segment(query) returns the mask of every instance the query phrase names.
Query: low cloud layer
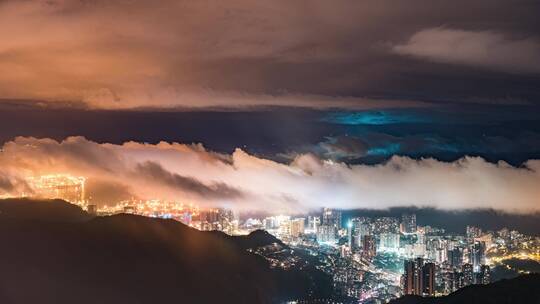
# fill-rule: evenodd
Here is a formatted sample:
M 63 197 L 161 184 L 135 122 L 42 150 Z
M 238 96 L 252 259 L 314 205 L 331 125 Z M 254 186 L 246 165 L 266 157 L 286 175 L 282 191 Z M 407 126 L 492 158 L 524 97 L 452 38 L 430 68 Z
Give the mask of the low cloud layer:
M 493 70 L 500 70 L 513 73 L 540 73 L 540 40 L 533 38 L 514 38 L 492 31 L 472 31 L 444 28 L 431 28 L 417 32 L 404 44 L 394 46 L 393 51 L 399 54 L 408 55 L 442 63 L 459 64 L 481 67 Z
M 124 197 L 128 190 L 132 196 L 142 198 L 165 198 L 197 203 L 203 206 L 224 206 L 240 210 L 259 210 L 273 212 L 289 212 L 313 210 L 324 206 L 342 208 L 384 208 L 394 206 L 426 206 L 447 209 L 470 208 L 489 208 L 522 213 L 539 210 L 540 185 L 540 160 L 530 160 L 518 169 L 503 162 L 494 164 L 477 157 L 466 157 L 451 163 L 442 162 L 432 159 L 415 160 L 405 157 L 393 157 L 388 162 L 377 165 L 349 165 L 319 158 L 311 154 L 298 155 L 291 163 L 285 164 L 257 157 L 238 149 L 229 155 L 216 153 L 207 150 L 201 145 L 191 145 L 163 142 L 155 145 L 130 142 L 119 145 L 94 143 L 81 137 L 71 137 L 59 142 L 49 139 L 19 138 L 5 144 L 0 155 L 0 166 L 10 180 L 20 180 L 27 176 L 54 173 L 68 173 L 100 182 L 102 192 L 108 182 L 112 185 L 107 191 L 119 190 Z M 16 191 L 10 186 L 1 188 L 4 195 Z M 103 192 L 100 197 L 108 197 Z
M 158 163 L 150 161 L 147 161 L 141 164 L 137 164 L 135 174 L 138 176 L 143 176 L 156 181 L 161 184 L 180 191 L 190 192 L 198 195 L 203 198 L 223 200 L 241 198 L 243 194 L 238 190 L 229 186 L 223 182 L 206 185 L 194 178 L 183 176 L 167 171 Z
M 7 194 L 8 195 L 12 193 L 22 193 L 20 192 L 30 193 L 33 191 L 29 186 L 24 179 L 14 174 L 0 171 L 0 197 Z

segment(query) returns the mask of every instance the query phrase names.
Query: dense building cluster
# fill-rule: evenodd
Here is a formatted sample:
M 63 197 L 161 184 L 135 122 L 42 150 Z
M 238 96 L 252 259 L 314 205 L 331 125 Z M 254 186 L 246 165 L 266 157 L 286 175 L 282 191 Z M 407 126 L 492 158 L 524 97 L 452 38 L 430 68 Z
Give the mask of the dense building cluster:
M 223 208 L 201 209 L 197 205 L 157 199 L 149 200 L 130 200 L 119 202 L 111 206 L 96 206 L 87 202 L 85 198 L 85 178 L 66 175 L 48 175 L 27 179 L 32 192 L 21 195 L 54 199 L 58 198 L 77 204 L 91 213 L 102 215 L 129 213 L 152 217 L 173 219 L 197 229 L 206 231 L 217 230 L 233 235 L 245 234 L 257 230 L 265 230 L 284 242 L 286 247 L 277 244 L 261 247 L 252 252 L 267 258 L 271 267 L 287 269 L 297 267 L 301 269 L 311 264 L 332 278 L 335 298 L 344 301 L 372 303 L 386 302 L 402 295 L 437 296 L 445 295 L 472 284 L 487 284 L 491 282 L 491 268 L 510 258 L 516 258 L 540 260 L 540 240 L 506 228 L 496 231 L 484 231 L 479 227 L 467 226 L 463 234 L 447 233 L 444 229 L 419 225 L 415 213 L 403 214 L 399 217 L 373 217 L 359 216 L 345 219 L 341 210 L 324 208 L 321 213 L 302 216 L 281 215 L 258 218 L 245 218 L 241 220 L 232 211 Z M 305 252 L 310 258 L 302 257 L 298 252 Z
M 241 226 L 248 230 L 265 229 L 295 248 L 306 250 L 319 259 L 319 268 L 329 274 L 333 279 L 336 298 L 369 303 L 382 303 L 402 295 L 437 296 L 446 295 L 459 289 L 474 284 L 487 284 L 491 282 L 492 267 L 499 265 L 500 261 L 517 256 L 536 260 L 540 260 L 540 242 L 538 238 L 523 235 L 514 230 L 486 231 L 474 226 L 467 226 L 463 234 L 448 233 L 442 228 L 418 225 L 416 214 L 403 214 L 400 218 L 390 217 L 354 217 L 344 220 L 341 210 L 325 208 L 320 215 L 309 215 L 306 222 L 303 218 L 284 216 L 267 217 L 261 220 L 248 219 L 249 227 Z M 306 226 L 302 229 L 291 229 L 295 223 L 302 223 Z
M 32 176 L 27 179 L 27 183 L 29 187 L 28 191 L 20 194 L 23 196 L 29 196 L 42 199 L 62 199 L 77 205 L 82 206 L 86 206 L 85 187 L 86 179 L 83 177 L 77 177 L 65 174 L 51 174 L 53 175 Z

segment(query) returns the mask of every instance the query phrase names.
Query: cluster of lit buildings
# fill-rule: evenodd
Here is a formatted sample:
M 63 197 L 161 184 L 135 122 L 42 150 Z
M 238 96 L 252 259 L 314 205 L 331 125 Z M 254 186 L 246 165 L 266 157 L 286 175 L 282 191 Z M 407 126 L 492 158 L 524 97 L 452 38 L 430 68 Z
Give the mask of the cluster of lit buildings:
M 487 284 L 491 282 L 492 268 L 505 259 L 518 257 L 540 260 L 540 239 L 524 235 L 506 228 L 496 232 L 486 231 L 474 226 L 468 226 L 463 234 L 448 233 L 443 229 L 427 226 L 418 226 L 415 214 L 404 214 L 400 217 L 355 217 L 344 221 L 341 210 L 325 208 L 321 214 L 303 217 L 275 216 L 262 219 L 248 219 L 239 226 L 247 230 L 265 229 L 288 244 L 291 248 L 306 249 L 321 260 L 319 268 L 332 277 L 337 297 L 352 298 L 364 303 L 384 303 L 391 299 L 407 294 L 423 296 L 442 296 L 473 284 Z
M 220 208 L 209 208 L 203 209 L 193 203 L 187 204 L 182 202 L 158 199 L 144 200 L 132 200 L 122 201 L 112 206 L 105 206 L 95 209 L 96 215 L 110 215 L 123 213 L 140 215 L 150 217 L 176 220 L 196 229 L 206 231 L 219 230 L 233 235 L 238 233 L 238 220 L 236 220 L 231 210 Z
M 177 201 L 157 199 L 150 199 L 144 200 L 138 199 L 134 199 L 118 202 L 113 205 L 107 205 L 99 206 L 90 202 L 87 198 L 86 187 L 86 178 L 73 176 L 68 174 L 49 174 L 51 175 L 31 176 L 26 179 L 29 188 L 29 192 L 20 193 L 19 197 L 30 197 L 42 199 L 61 199 L 79 206 L 90 214 L 97 215 L 110 215 L 122 213 L 133 214 L 158 218 L 173 219 L 200 230 L 219 230 L 231 234 L 238 234 L 238 220 L 235 220 L 232 211 L 221 208 L 214 208 L 202 209 L 193 203 L 187 204 Z
M 436 296 L 445 295 L 471 284 L 488 284 L 491 280 L 491 268 L 509 258 L 528 258 L 540 261 L 540 240 L 506 228 L 496 232 L 486 232 L 477 227 L 468 226 L 464 234 L 451 234 L 434 227 L 417 225 L 416 214 L 404 214 L 400 217 L 352 217 L 344 223 L 341 210 L 324 208 L 321 214 L 311 214 L 304 217 L 284 215 L 245 219 L 241 223 L 232 211 L 222 208 L 202 209 L 195 205 L 174 201 L 158 200 L 130 200 L 119 202 L 112 206 L 98 206 L 87 203 L 85 189 L 86 178 L 67 175 L 45 175 L 28 178 L 28 184 L 33 192 L 21 195 L 49 199 L 62 199 L 80 206 L 91 214 L 104 215 L 128 213 L 161 218 L 173 219 L 200 230 L 218 230 L 233 235 L 244 234 L 261 229 L 269 232 L 293 248 L 305 250 L 318 258 L 321 263 L 317 267 L 332 277 L 335 291 L 338 297 L 353 299 L 362 302 L 385 302 L 393 298 L 406 294 L 425 296 Z M 306 262 L 294 255 L 274 246 L 259 249 L 256 253 L 266 257 L 273 267 L 288 268 Z
M 86 178 L 73 176 L 64 174 L 51 174 L 53 175 L 32 176 L 27 178 L 27 182 L 32 192 L 28 193 L 21 193 L 21 196 L 25 197 L 29 196 L 42 199 L 62 199 L 80 206 L 86 206 L 86 197 L 85 188 Z

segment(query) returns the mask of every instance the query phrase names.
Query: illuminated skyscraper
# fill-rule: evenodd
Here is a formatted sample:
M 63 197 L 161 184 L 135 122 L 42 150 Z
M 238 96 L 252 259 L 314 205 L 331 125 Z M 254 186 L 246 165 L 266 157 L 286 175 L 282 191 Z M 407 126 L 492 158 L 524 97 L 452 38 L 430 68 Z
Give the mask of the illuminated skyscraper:
M 399 249 L 400 243 L 400 235 L 395 233 L 384 233 L 379 235 L 379 247 L 381 251 L 396 251 Z
M 203 210 L 198 213 L 198 218 L 201 224 L 201 230 L 217 230 L 226 232 L 231 233 L 234 227 L 233 226 L 234 216 L 231 210 L 226 209 L 222 208 L 218 208 L 214 209 Z
M 234 227 L 233 228 L 234 215 L 232 211 L 232 210 L 227 209 L 223 208 L 219 208 L 218 211 L 218 221 L 220 225 L 221 231 L 226 231 L 224 232 L 230 233 L 232 232 Z
M 422 295 L 425 296 L 433 296 L 435 293 L 435 264 L 433 263 L 427 263 L 423 265 L 422 270 Z
M 463 287 L 471 285 L 474 283 L 474 278 L 473 265 L 468 263 L 466 264 L 464 264 L 462 268 L 463 278 Z
M 466 234 L 467 238 L 472 240 L 473 239 L 481 236 L 482 235 L 482 231 L 480 228 L 473 226 L 467 226 L 466 229 Z
M 291 219 L 290 228 L 290 236 L 294 238 L 298 238 L 299 236 L 304 234 L 304 230 L 305 220 L 304 218 L 297 218 L 292 220 Z
M 464 277 L 463 272 L 457 270 L 453 272 L 453 282 L 452 291 L 455 291 L 465 286 L 464 283 Z
M 424 264 L 424 260 L 421 258 L 416 258 L 415 261 L 414 285 L 414 294 L 417 295 L 422 295 L 423 291 L 423 274 L 422 272 Z
M 463 251 L 461 248 L 457 247 L 454 248 L 448 251 L 448 260 L 451 266 L 455 268 L 460 268 L 462 267 L 463 259 Z
M 287 238 L 291 237 L 291 226 L 292 222 L 289 217 L 288 219 L 283 219 L 279 221 L 279 225 L 278 230 L 277 232 L 279 237 L 287 239 Z
M 401 228 L 401 232 L 408 234 L 415 233 L 416 233 L 417 229 L 416 216 L 415 214 L 403 214 L 402 217 Z
M 362 248 L 362 244 L 363 236 L 367 235 L 371 235 L 371 219 L 367 217 L 355 217 L 350 222 L 351 226 L 350 231 L 350 237 L 351 247 L 352 251 L 356 252 Z
M 480 272 L 478 273 L 479 277 L 478 275 L 479 280 L 478 278 L 477 282 L 479 284 L 487 284 L 491 283 L 491 274 L 490 267 L 487 265 L 482 265 L 480 268 Z
M 361 242 L 362 232 L 365 226 L 363 218 L 353 218 L 350 222 L 350 229 L 349 227 L 350 233 L 350 246 L 352 251 L 354 252 L 358 251 L 361 247 L 362 246 Z
M 264 229 L 268 230 L 272 230 L 277 228 L 278 226 L 275 217 L 267 217 L 263 221 L 262 220 Z
M 404 263 L 404 273 L 403 278 L 404 286 L 404 293 L 407 295 L 414 295 L 415 293 L 415 280 L 416 266 L 415 261 L 411 260 L 406 260 Z
M 373 220 L 373 224 L 372 225 L 374 234 L 396 233 L 399 233 L 399 221 L 397 218 L 391 217 L 378 217 Z
M 478 272 L 480 271 L 480 266 L 485 263 L 485 243 L 476 241 L 471 246 L 469 250 L 469 262 L 472 264 L 473 268 L 473 272 L 477 273 Z
M 424 260 L 422 258 L 418 258 L 414 260 L 406 260 L 404 263 L 404 270 L 403 281 L 404 293 L 409 295 L 430 296 L 435 294 L 435 263 L 424 263 Z
M 316 233 L 319 226 L 320 226 L 321 222 L 321 220 L 319 216 L 308 216 L 308 225 L 307 230 L 312 233 Z
M 353 250 L 352 249 L 352 245 L 353 241 L 352 242 L 353 236 L 353 225 L 352 221 L 349 221 L 347 224 L 347 231 L 348 245 L 349 249 Z
M 211 223 L 215 223 L 219 221 L 219 213 L 217 209 L 208 209 L 210 210 L 206 210 L 200 211 L 199 216 L 200 221 L 203 222 Z
M 335 209 L 325 208 L 324 207 L 322 221 L 322 225 L 326 225 L 333 226 L 338 230 L 341 229 L 342 225 L 341 220 L 342 222 L 341 211 Z
M 328 208 L 324 208 L 322 216 L 322 222 L 319 230 L 323 232 L 324 236 L 321 236 L 321 240 L 322 239 L 328 240 L 326 242 L 335 242 L 338 237 L 338 232 L 341 227 L 341 211 L 333 209 Z M 319 240 L 319 231 L 318 235 L 317 239 Z M 332 236 L 328 235 L 331 233 L 334 235 Z
M 335 243 L 336 241 L 336 235 L 337 235 L 335 227 L 330 225 L 322 225 L 318 227 L 317 236 L 317 242 L 320 243 Z
M 362 237 L 362 256 L 367 259 L 372 259 L 376 254 L 376 245 L 374 236 L 369 235 L 365 235 L 363 236 Z

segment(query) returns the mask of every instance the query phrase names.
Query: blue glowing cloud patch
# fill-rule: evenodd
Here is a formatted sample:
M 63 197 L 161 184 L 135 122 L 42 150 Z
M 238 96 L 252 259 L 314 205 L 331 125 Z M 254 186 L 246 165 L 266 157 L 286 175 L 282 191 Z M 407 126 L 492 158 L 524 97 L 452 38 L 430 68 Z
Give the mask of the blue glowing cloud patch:
M 409 113 L 394 111 L 364 111 L 362 112 L 336 112 L 330 113 L 323 118 L 323 121 L 339 124 L 348 125 L 380 125 L 406 123 L 419 123 L 430 122 L 430 120 L 419 115 Z

